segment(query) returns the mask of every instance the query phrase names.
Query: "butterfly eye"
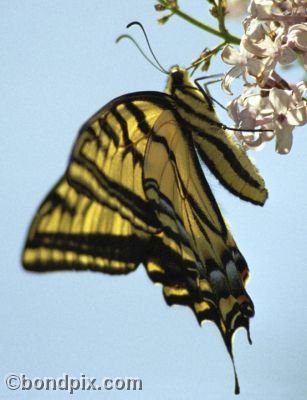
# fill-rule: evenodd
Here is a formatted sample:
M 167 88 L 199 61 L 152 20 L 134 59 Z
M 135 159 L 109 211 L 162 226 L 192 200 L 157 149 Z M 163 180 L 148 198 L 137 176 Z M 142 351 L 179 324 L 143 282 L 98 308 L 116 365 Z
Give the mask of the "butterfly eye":
M 178 69 L 175 69 L 171 74 L 171 76 L 173 80 L 173 84 L 176 86 L 181 86 L 183 85 L 184 77 L 182 71 Z

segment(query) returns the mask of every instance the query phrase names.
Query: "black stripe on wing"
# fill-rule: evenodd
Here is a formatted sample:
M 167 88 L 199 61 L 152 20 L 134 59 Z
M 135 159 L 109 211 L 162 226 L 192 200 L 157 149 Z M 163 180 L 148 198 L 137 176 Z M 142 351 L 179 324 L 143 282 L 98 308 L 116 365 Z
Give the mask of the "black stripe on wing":
M 135 235 L 125 236 L 94 234 L 78 234 L 40 233 L 38 232 L 33 240 L 27 242 L 26 247 L 35 250 L 44 250 L 59 251 L 64 254 L 68 252 L 74 253 L 77 259 L 81 256 L 90 256 L 89 261 L 86 266 L 77 261 L 69 262 L 64 261 L 60 262 L 53 262 L 51 258 L 45 262 L 42 259 L 30 264 L 27 269 L 40 271 L 61 270 L 72 270 L 70 269 L 81 270 L 88 269 L 98 271 L 102 271 L 111 274 L 123 273 L 123 270 L 118 270 L 112 267 L 105 266 L 103 269 L 96 264 L 95 259 L 98 258 L 105 260 L 105 263 L 117 261 L 124 264 L 132 263 L 138 265 L 146 261 L 148 242 Z M 131 271 L 127 269 L 127 273 Z
M 202 186 L 202 189 L 206 194 L 210 202 L 211 207 L 214 209 L 215 215 L 219 221 L 219 226 L 217 227 L 211 222 L 201 208 L 195 201 L 193 197 L 187 190 L 184 184 L 181 180 L 180 176 L 176 176 L 180 181 L 181 187 L 184 192 L 185 197 L 187 202 L 190 203 L 193 210 L 197 215 L 199 219 L 203 221 L 212 231 L 221 236 L 226 237 L 227 233 L 227 229 L 226 227 L 218 206 L 207 181 L 201 171 L 197 167 L 196 171 L 198 174 L 198 179 Z M 177 165 L 176 156 L 170 147 L 167 141 L 163 136 L 153 135 L 151 139 L 153 143 L 154 142 L 162 144 L 165 148 L 168 154 L 169 158 L 174 164 L 175 168 L 178 169 Z M 186 137 L 189 137 L 189 131 L 185 124 L 178 115 L 174 114 L 174 118 L 179 119 L 178 123 L 180 124 L 182 131 L 184 131 Z M 146 186 L 146 179 L 143 184 Z M 178 214 L 175 218 L 179 218 Z M 156 187 L 158 184 L 156 181 Z M 160 195 L 164 195 L 160 193 Z
M 76 160 L 74 158 L 72 161 L 79 166 L 88 170 L 101 186 L 107 192 L 112 196 L 116 197 L 120 202 L 123 205 L 127 208 L 131 208 L 136 217 L 144 221 L 146 224 L 154 227 L 157 226 L 157 220 L 154 212 L 148 203 L 128 189 L 114 181 L 110 180 L 104 173 L 97 169 L 96 164 L 87 159 Z M 75 178 L 69 173 L 67 177 L 68 182 L 79 191 L 91 199 L 109 207 L 115 211 L 118 211 L 118 208 L 113 208 L 111 202 L 105 201 L 93 191 L 89 189 L 89 185 L 85 182 L 84 184 L 80 178 Z

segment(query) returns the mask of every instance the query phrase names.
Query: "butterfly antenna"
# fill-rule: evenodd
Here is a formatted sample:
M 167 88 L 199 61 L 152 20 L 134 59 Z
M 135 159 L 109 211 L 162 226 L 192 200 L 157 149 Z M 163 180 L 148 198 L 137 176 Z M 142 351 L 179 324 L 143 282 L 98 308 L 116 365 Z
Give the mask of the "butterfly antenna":
M 157 58 L 151 47 L 147 34 L 144 27 L 143 26 L 139 21 L 133 21 L 126 26 L 126 28 L 130 28 L 132 26 L 136 25 L 140 27 L 143 33 L 149 50 L 152 56 L 156 63 L 156 66 L 154 66 L 162 72 L 168 75 L 169 74 L 167 70 L 163 67 Z M 137 45 L 137 47 L 149 62 L 153 65 L 155 65 L 145 54 L 140 48 L 141 47 Z M 136 44 L 135 40 L 134 43 Z
M 120 35 L 116 40 L 116 43 L 120 42 L 123 39 L 127 39 L 133 42 L 133 43 L 137 48 L 144 58 L 155 68 L 159 71 L 161 72 L 165 72 L 159 68 L 145 53 L 137 42 L 131 35 L 123 34 L 124 35 Z

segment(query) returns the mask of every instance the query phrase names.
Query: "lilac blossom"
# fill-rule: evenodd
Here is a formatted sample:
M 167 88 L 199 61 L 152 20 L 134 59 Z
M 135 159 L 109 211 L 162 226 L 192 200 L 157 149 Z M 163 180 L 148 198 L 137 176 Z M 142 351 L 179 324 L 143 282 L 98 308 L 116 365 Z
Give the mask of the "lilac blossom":
M 264 142 L 276 138 L 276 151 L 281 154 L 287 154 L 291 150 L 293 139 L 293 131 L 295 127 L 304 125 L 307 121 L 307 105 L 304 95 L 306 88 L 306 82 L 288 83 L 277 71 L 280 65 L 289 65 L 301 57 L 305 69 L 307 69 L 307 26 L 306 1 L 252 0 L 249 9 L 249 14 L 243 22 L 244 31 L 239 50 L 229 45 L 225 46 L 222 55 L 223 61 L 232 66 L 223 79 L 222 86 L 226 93 L 231 94 L 231 83 L 238 78 L 243 79 L 243 92 L 228 105 L 229 114 L 241 131 L 236 132 L 236 136 L 245 147 L 258 149 L 262 147 Z M 243 131 L 243 129 L 252 130 L 258 130 L 254 132 Z

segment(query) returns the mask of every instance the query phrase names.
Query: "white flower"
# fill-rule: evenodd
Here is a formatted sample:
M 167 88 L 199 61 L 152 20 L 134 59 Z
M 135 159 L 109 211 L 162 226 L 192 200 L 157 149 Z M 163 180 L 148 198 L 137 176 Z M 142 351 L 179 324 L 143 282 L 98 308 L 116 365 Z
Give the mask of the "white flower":
M 255 150 L 259 150 L 263 147 L 263 143 L 270 140 L 274 137 L 274 132 L 266 126 L 271 122 L 271 118 L 262 111 L 268 108 L 268 97 L 261 96 L 256 85 L 254 85 L 247 89 L 237 98 L 230 102 L 230 103 L 227 107 L 230 117 L 235 121 L 237 127 L 241 129 L 234 132 L 237 138 L 245 148 L 252 148 Z
M 236 135 L 239 140 L 245 147 L 250 148 L 259 149 L 265 142 L 271 140 L 274 136 L 276 139 L 276 151 L 280 154 L 287 154 L 291 150 L 293 138 L 292 133 L 294 127 L 304 125 L 307 121 L 307 105 L 303 98 L 304 91 L 306 90 L 306 83 L 300 82 L 289 90 L 280 89 L 275 87 L 267 91 L 268 95 L 264 97 L 262 93 L 257 93 L 257 89 L 256 85 L 252 88 L 247 89 L 244 93 L 230 103 L 227 108 L 231 117 L 242 131 L 237 131 Z M 252 132 L 244 131 L 244 129 L 250 130 L 258 128 L 258 131 Z M 263 130 L 259 132 L 259 127 Z
M 250 76 L 257 76 L 263 69 L 263 65 L 260 59 L 254 58 L 252 54 L 248 53 L 244 48 L 240 48 L 240 52 L 235 48 L 229 45 L 226 45 L 222 52 L 221 56 L 224 62 L 231 65 L 235 65 L 228 72 L 225 76 L 222 82 L 222 87 L 225 92 L 229 94 L 232 94 L 230 87 L 233 80 L 241 76 L 241 74 L 246 84 L 248 84 L 247 77 Z
M 288 32 L 287 39 L 287 45 L 290 47 L 295 48 L 303 52 L 303 54 L 304 68 L 307 69 L 307 24 L 297 24 L 290 27 Z
M 281 154 L 287 154 L 291 150 L 292 144 L 292 132 L 294 127 L 304 125 L 307 121 L 307 107 L 305 101 L 297 98 L 297 92 L 290 90 L 284 90 L 276 88 L 270 89 L 269 98 L 272 108 L 272 124 L 276 137 L 276 151 Z
M 294 51 L 289 47 L 291 46 L 284 45 L 284 36 L 283 31 L 280 30 L 278 33 L 274 32 L 273 40 L 270 35 L 265 35 L 262 40 L 255 40 L 254 35 L 247 36 L 247 35 L 242 38 L 242 44 L 245 49 L 255 57 L 262 62 L 263 69 L 261 70 L 265 72 L 263 77 L 259 77 L 261 81 L 265 82 L 267 78 L 275 67 L 278 62 L 281 64 L 288 64 L 292 62 L 296 59 L 296 55 Z
M 291 84 L 277 73 L 278 66 L 292 63 L 300 54 L 303 58 L 305 67 L 307 70 L 307 16 L 306 12 L 307 0 L 252 0 L 249 7 L 249 14 L 245 19 L 243 24 L 245 33 L 242 37 L 239 50 L 227 45 L 222 52 L 222 60 L 233 67 L 226 73 L 222 83 L 222 88 L 227 94 L 232 94 L 230 88 L 234 79 L 242 78 L 244 82 L 244 91 L 228 105 L 228 110 L 230 115 L 239 129 L 235 134 L 244 146 L 250 148 L 261 148 L 264 142 L 276 137 L 276 151 L 281 154 L 286 154 L 290 151 L 293 139 L 292 132 L 295 127 L 304 125 L 307 121 L 306 99 L 302 98 L 307 86 L 303 83 Z
M 274 5 L 274 1 L 270 0 L 252 0 L 249 6 L 248 10 L 252 18 L 256 18 L 261 20 L 266 19 L 270 19 L 272 14 L 272 9 Z
M 299 50 L 303 51 L 307 51 L 307 24 L 297 24 L 292 26 L 291 26 L 288 31 L 287 38 L 287 43 L 288 45 L 292 45 Z
M 227 18 L 238 18 L 240 17 L 246 12 L 247 6 L 246 0 L 228 0 L 227 3 L 226 14 Z

